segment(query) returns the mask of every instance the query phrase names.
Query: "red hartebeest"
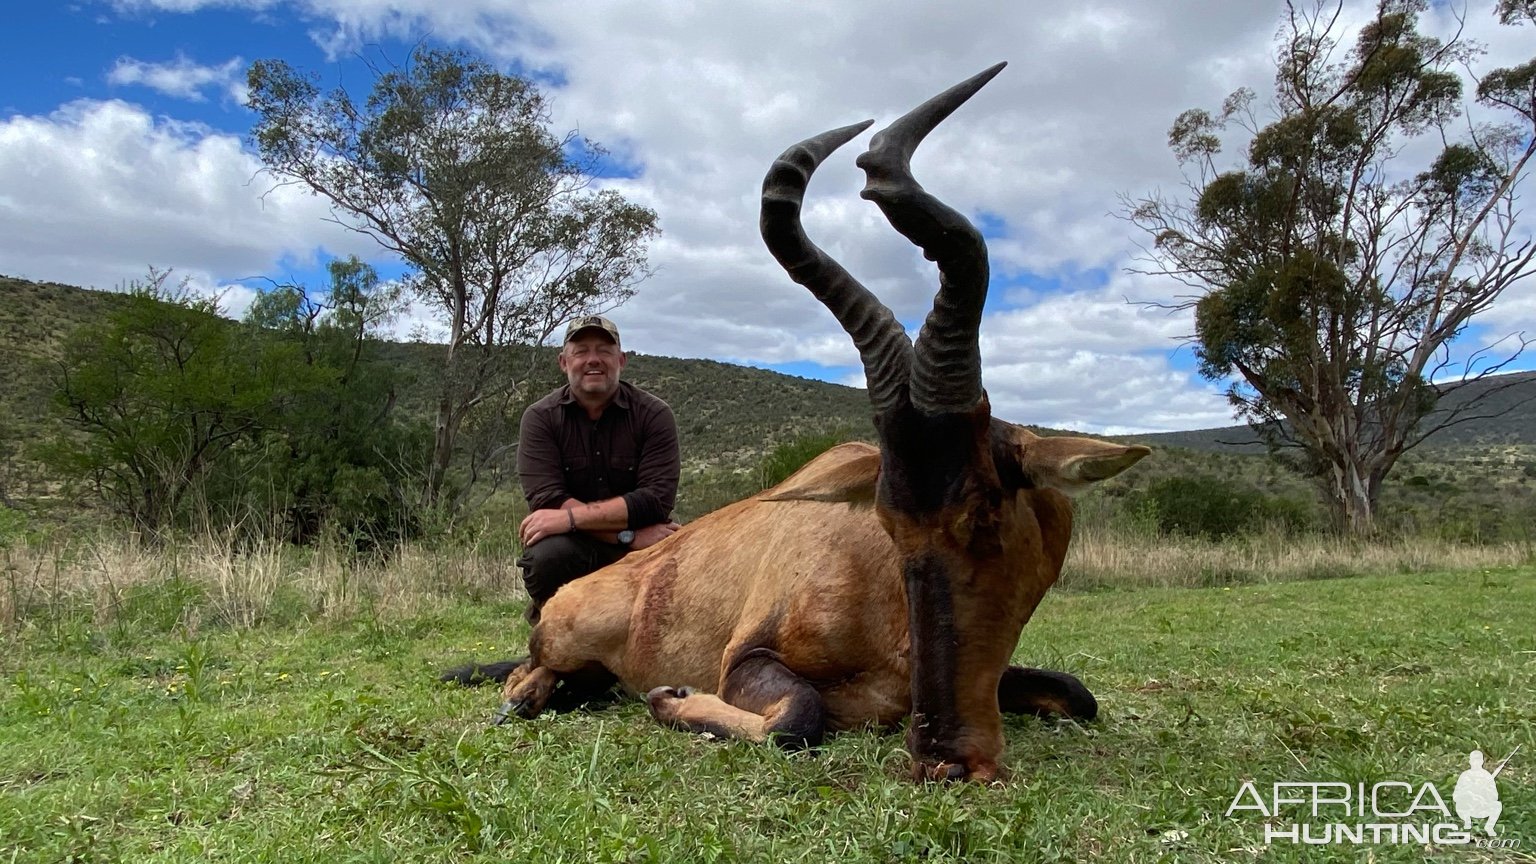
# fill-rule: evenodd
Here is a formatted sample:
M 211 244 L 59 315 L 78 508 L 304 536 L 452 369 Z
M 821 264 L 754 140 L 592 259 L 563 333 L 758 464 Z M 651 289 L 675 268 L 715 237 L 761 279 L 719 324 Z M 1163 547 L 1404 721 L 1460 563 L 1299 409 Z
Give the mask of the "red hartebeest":
M 863 194 L 939 267 L 941 289 L 915 344 L 889 310 L 803 235 L 799 214 L 809 176 L 828 154 L 869 126 L 869 122 L 837 129 L 795 145 L 776 160 L 763 185 L 761 231 L 770 250 L 794 280 L 810 289 L 853 337 L 865 367 L 880 445 L 846 444 L 830 450 L 774 489 L 700 518 L 668 539 L 562 588 L 544 607 L 525 661 L 483 670 L 506 679 L 501 717 L 533 717 L 566 694 L 577 700 L 617 682 L 646 697 L 653 717 L 668 726 L 796 746 L 815 744 L 828 731 L 909 721 L 907 740 L 918 779 L 996 778 L 1003 746 L 1001 710 L 1093 717 L 1097 703 L 1070 674 L 1008 666 L 1019 632 L 1059 573 L 1071 533 L 1070 492 L 1121 472 L 1151 451 L 1071 436 L 1044 438 L 993 417 L 981 386 L 978 331 L 989 278 L 984 239 L 965 218 L 924 191 L 909 172 L 909 157 L 925 135 L 1001 70 L 1000 64 L 928 101 L 877 135 L 858 162 L 868 177 Z

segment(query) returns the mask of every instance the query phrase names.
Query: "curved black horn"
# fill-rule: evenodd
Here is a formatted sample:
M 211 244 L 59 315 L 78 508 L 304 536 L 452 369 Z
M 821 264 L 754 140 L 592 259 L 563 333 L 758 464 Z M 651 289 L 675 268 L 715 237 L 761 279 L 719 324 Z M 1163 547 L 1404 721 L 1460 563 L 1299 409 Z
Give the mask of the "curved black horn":
M 910 157 L 927 134 L 1003 69 L 1007 63 L 1000 63 L 926 101 L 874 136 L 868 150 L 856 160 L 868 178 L 862 197 L 876 202 L 892 225 L 939 265 L 940 289 L 915 345 L 910 401 L 922 413 L 932 415 L 971 410 L 982 398 L 978 332 L 989 281 L 989 269 L 984 238 L 965 217 L 926 192 L 910 173 Z
M 800 217 L 803 196 L 812 173 L 831 152 L 871 126 L 872 120 L 832 130 L 790 147 L 776 159 L 764 180 L 759 230 L 768 248 L 793 281 L 806 287 L 829 309 L 853 339 L 865 369 L 870 398 L 876 412 L 883 412 L 906 402 L 913 346 L 892 312 L 854 278 L 805 236 Z

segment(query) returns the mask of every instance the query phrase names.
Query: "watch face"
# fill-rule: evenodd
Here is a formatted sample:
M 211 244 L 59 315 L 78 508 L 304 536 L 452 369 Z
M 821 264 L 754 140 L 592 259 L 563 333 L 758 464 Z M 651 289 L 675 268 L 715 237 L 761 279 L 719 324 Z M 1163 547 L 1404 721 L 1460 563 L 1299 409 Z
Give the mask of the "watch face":
M 618 533 L 618 539 L 621 544 L 628 545 L 633 542 L 635 536 L 635 532 L 631 530 L 623 530 Z

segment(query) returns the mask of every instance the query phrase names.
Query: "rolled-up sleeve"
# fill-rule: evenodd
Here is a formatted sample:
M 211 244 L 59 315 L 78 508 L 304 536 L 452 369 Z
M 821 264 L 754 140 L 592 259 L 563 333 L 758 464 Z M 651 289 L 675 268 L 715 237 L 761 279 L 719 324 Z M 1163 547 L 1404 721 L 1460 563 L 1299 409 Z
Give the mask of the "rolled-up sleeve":
M 637 469 L 637 488 L 623 495 L 627 505 L 629 529 L 636 529 L 669 521 L 676 499 L 681 463 L 679 439 L 674 417 L 669 407 L 659 400 L 637 420 L 641 421 L 640 437 L 641 443 Z
M 561 458 L 550 413 L 535 405 L 526 410 L 521 418 L 517 457 L 517 467 L 523 491 L 530 510 L 557 508 L 572 496 L 566 488 Z

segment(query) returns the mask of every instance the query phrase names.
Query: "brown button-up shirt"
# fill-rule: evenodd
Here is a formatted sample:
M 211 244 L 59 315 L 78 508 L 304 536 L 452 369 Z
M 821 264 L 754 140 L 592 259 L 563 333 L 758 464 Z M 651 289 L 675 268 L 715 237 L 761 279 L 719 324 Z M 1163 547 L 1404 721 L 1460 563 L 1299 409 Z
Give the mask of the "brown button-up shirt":
M 681 460 L 676 424 L 670 408 L 664 401 L 622 380 L 616 395 L 595 422 L 571 394 L 569 385 L 563 386 L 529 407 L 522 416 L 517 461 L 522 487 L 530 510 L 556 508 L 571 498 L 590 503 L 622 495 L 628 508 L 628 528 L 635 529 L 668 521 L 676 499 Z

